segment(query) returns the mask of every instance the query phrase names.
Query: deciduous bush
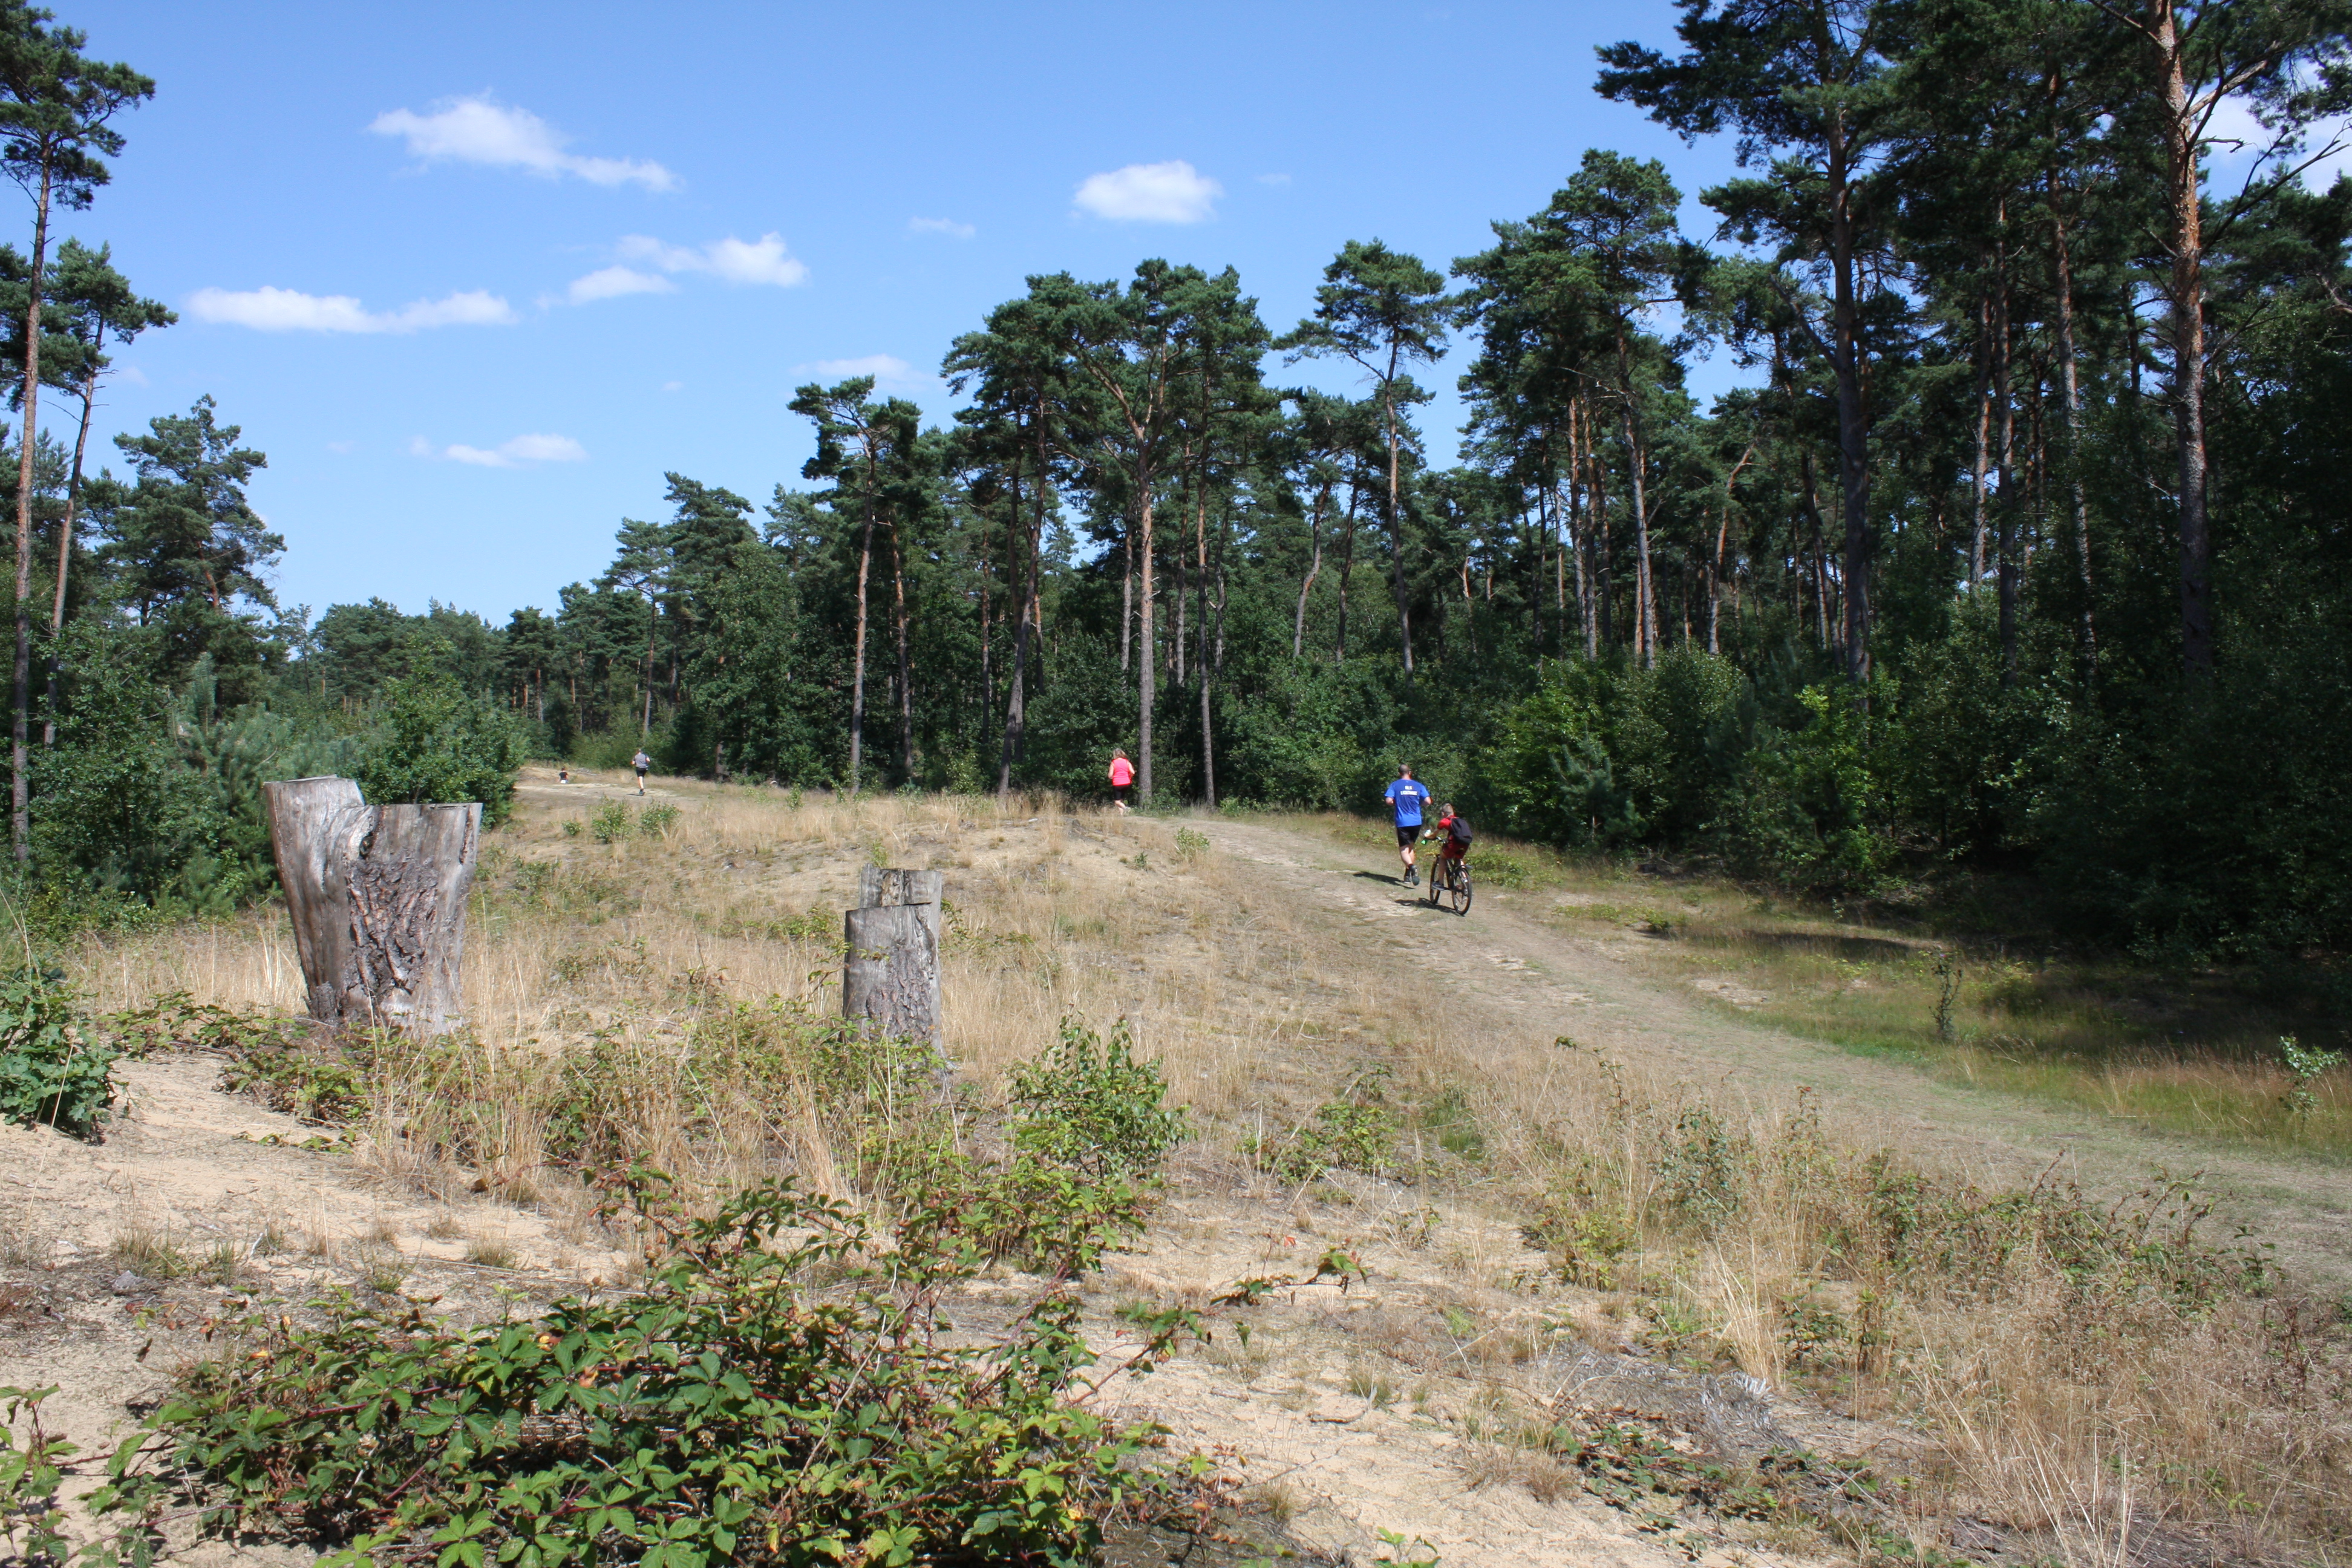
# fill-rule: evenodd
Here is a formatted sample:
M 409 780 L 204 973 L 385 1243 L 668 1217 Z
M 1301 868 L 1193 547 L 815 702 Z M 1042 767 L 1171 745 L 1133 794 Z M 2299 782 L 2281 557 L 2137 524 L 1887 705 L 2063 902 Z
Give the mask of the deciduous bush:
M 111 1068 L 121 1053 L 101 1038 L 80 1013 L 72 992 L 35 971 L 18 971 L 0 977 L 0 1117 L 25 1126 L 47 1125 L 79 1136 L 94 1136 L 107 1121 L 113 1095 Z
M 657 1178 L 638 1174 L 628 1185 L 631 1206 L 650 1226 L 657 1260 L 641 1291 L 614 1300 L 563 1299 L 537 1320 L 456 1331 L 404 1301 L 388 1309 L 343 1300 L 318 1330 L 260 1315 L 243 1322 L 237 1356 L 205 1365 L 151 1422 L 157 1470 L 202 1479 L 208 1530 L 334 1542 L 349 1556 L 430 1557 L 450 1568 L 604 1562 L 674 1568 L 723 1562 L 1078 1564 L 1091 1560 L 1106 1518 L 1162 1483 L 1141 1462 L 1145 1445 L 1072 1398 L 1093 1353 L 1076 1333 L 1076 1303 L 1049 1289 L 984 1344 L 951 1332 L 940 1311 L 945 1292 L 971 1277 L 983 1254 L 954 1207 L 919 1209 L 885 1242 L 850 1208 L 776 1182 L 743 1193 L 706 1221 L 677 1218 Z M 142 1503 L 159 1485 L 132 1476 L 122 1506 Z
M 1013 1067 L 1009 1097 L 1020 1118 L 1014 1134 L 1015 1145 L 1053 1163 L 1098 1176 L 1126 1175 L 1150 1169 L 1188 1134 L 1184 1111 L 1161 1104 L 1167 1089 L 1158 1063 L 1133 1060 L 1131 1030 L 1124 1020 L 1114 1025 L 1107 1042 L 1076 1018 L 1064 1018 L 1058 1041 L 1032 1061 Z
M 520 727 L 502 710 L 464 690 L 452 678 L 426 672 L 390 683 L 381 728 L 371 739 L 356 775 L 370 802 L 420 804 L 480 801 L 485 826 L 497 826 L 511 813 L 513 784 L 523 759 L 524 739 Z

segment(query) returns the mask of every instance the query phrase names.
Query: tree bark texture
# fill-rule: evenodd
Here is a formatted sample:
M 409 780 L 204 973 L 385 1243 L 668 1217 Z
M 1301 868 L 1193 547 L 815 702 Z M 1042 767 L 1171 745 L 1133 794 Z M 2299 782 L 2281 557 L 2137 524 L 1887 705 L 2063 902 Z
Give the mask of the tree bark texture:
M 429 1037 L 463 1025 L 462 965 L 466 904 L 478 858 L 480 804 L 367 805 L 353 780 L 327 776 L 265 784 L 272 846 L 292 921 L 310 1016 L 333 1027 L 394 1027 Z
M 940 872 L 866 867 L 860 873 L 860 907 L 845 913 L 844 1017 L 866 1020 L 866 1026 L 882 1037 L 921 1041 L 940 1049 L 940 961 L 942 909 Z

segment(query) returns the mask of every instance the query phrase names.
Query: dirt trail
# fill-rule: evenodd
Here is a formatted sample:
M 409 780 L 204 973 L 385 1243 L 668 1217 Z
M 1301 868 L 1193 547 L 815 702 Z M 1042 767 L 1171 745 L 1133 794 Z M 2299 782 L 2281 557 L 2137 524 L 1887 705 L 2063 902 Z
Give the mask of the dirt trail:
M 495 1314 L 499 1285 L 541 1299 L 617 1265 L 610 1252 L 571 1245 L 545 1215 L 487 1200 L 443 1204 L 391 1183 L 369 1183 L 353 1171 L 346 1145 L 292 1118 L 217 1091 L 219 1058 L 174 1054 L 118 1067 L 122 1093 L 103 1143 L 84 1142 L 47 1129 L 0 1125 L 0 1385 L 58 1388 L 42 1409 L 46 1424 L 101 1460 L 168 1388 L 174 1370 L 206 1352 L 205 1327 L 261 1300 L 299 1300 L 366 1278 L 396 1278 L 409 1290 L 441 1296 L 449 1310 Z M 499 1248 L 502 1268 L 467 1262 L 468 1248 L 488 1240 Z M 97 1484 L 102 1465 L 85 1461 L 68 1489 L 84 1492 Z M 145 1255 L 121 1250 L 134 1237 Z
M 2137 1189 L 2156 1172 L 2202 1173 L 2200 1187 L 2218 1198 L 2222 1216 L 2253 1226 L 2288 1264 L 2308 1276 L 2352 1279 L 2352 1172 L 2328 1163 L 2258 1155 L 2152 1131 L 2133 1121 L 1937 1081 L 1921 1070 L 1799 1037 L 1739 1017 L 1694 986 L 1643 972 L 1640 937 L 1572 935 L 1543 919 L 1556 894 L 1482 889 L 1466 917 L 1432 908 L 1395 880 L 1393 857 L 1266 825 L 1219 822 L 1202 825 L 1217 848 L 1260 867 L 1266 884 L 1293 889 L 1354 942 L 1370 927 L 1387 948 L 1496 1024 L 1538 1038 L 1563 1036 L 1711 1088 L 1781 1102 L 1806 1086 L 1831 1117 L 1863 1135 L 1908 1150 L 1930 1150 L 1991 1182 L 2022 1183 L 2053 1166 L 2090 1192 L 2119 1194 Z

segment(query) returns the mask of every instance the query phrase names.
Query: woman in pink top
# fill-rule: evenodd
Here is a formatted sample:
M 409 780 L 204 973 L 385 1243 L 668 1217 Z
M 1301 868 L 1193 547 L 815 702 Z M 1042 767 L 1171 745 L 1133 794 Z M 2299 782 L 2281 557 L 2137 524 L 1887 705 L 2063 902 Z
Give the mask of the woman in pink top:
M 1128 809 L 1128 795 L 1133 782 L 1134 769 L 1123 750 L 1115 749 L 1109 770 L 1109 778 L 1113 790 L 1115 806 L 1123 813 Z

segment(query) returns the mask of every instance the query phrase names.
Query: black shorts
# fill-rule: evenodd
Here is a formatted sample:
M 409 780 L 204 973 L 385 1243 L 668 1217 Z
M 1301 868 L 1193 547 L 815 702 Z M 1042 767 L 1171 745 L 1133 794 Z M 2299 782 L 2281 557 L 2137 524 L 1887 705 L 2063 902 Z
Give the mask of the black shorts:
M 1396 828 L 1397 841 L 1400 848 L 1411 847 L 1416 843 L 1423 830 L 1422 826 L 1417 824 L 1410 826 L 1399 824 Z

